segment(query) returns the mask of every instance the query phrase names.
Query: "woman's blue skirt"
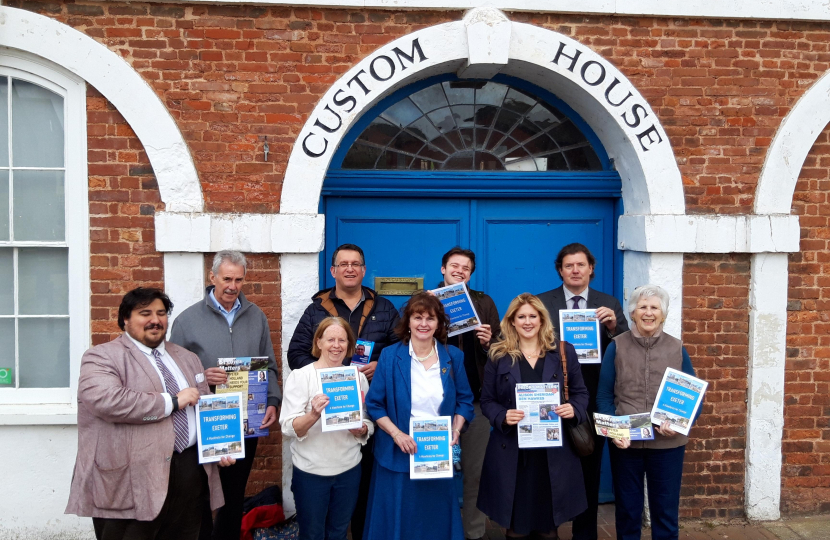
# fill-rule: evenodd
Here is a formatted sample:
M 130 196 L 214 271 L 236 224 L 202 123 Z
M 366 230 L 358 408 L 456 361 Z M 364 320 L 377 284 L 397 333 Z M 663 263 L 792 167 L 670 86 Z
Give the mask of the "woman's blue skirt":
M 371 483 L 363 540 L 414 540 L 431 539 L 464 540 L 464 535 L 457 492 L 452 478 L 428 480 L 410 480 L 408 472 L 395 472 L 385 468 L 375 461 Z

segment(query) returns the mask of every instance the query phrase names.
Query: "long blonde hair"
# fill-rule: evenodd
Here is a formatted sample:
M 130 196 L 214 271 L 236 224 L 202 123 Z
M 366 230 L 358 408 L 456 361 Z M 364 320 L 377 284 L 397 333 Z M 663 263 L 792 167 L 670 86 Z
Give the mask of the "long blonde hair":
M 518 333 L 513 325 L 518 310 L 525 305 L 529 305 L 539 313 L 541 326 L 536 339 L 542 354 L 549 350 L 557 350 L 556 333 L 553 327 L 549 313 L 540 300 L 535 296 L 529 293 L 523 293 L 512 300 L 504 317 L 501 322 L 501 331 L 498 341 L 492 345 L 489 351 L 489 356 L 492 361 L 496 361 L 501 358 L 508 355 L 512 357 L 514 364 L 522 355 L 519 345 Z

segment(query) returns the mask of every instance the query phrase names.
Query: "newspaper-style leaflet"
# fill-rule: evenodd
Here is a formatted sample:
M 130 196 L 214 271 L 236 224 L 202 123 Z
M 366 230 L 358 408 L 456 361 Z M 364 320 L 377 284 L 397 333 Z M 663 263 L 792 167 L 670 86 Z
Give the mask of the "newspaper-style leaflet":
M 651 414 L 651 421 L 655 424 L 660 425 L 668 419 L 673 430 L 687 436 L 701 403 L 708 384 L 707 382 L 672 368 L 667 368 L 658 391 Z
M 594 413 L 596 434 L 610 438 L 622 439 L 627 438 L 633 441 L 654 440 L 654 431 L 650 413 L 641 413 L 630 415 L 617 416 Z
M 601 324 L 596 315 L 596 310 L 592 309 L 581 310 L 566 309 L 559 310 L 560 320 L 560 335 L 562 340 L 567 342 L 574 346 L 580 364 L 601 364 L 600 352 L 601 334 Z
M 410 479 L 426 479 L 453 478 L 451 440 L 451 417 L 447 416 L 441 417 L 420 417 L 410 418 L 410 434 L 415 442 L 417 447 L 416 453 L 410 455 Z
M 450 337 L 473 330 L 482 325 L 476 312 L 468 291 L 464 283 L 457 284 L 443 287 L 430 291 L 440 300 L 444 307 L 446 314 L 449 318 L 448 336 Z
M 269 429 L 260 429 L 263 420 L 267 409 L 268 381 L 268 357 L 238 357 L 234 358 L 219 358 L 217 364 L 225 370 L 228 376 L 228 383 L 216 386 L 216 394 L 222 394 L 236 392 L 242 394 L 243 427 L 246 438 L 260 437 L 269 435 Z
M 329 403 L 324 409 L 321 419 L 323 432 L 362 428 L 362 397 L 357 366 L 344 366 L 317 370 L 318 385 L 322 393 L 329 397 Z
M 553 410 L 562 403 L 558 383 L 518 383 L 516 387 L 516 407 L 524 412 L 524 416 L 517 425 L 519 448 L 557 447 L 562 446 L 562 430 L 561 419 Z
M 197 426 L 197 442 L 199 463 L 210 463 L 220 461 L 222 457 L 229 457 L 240 459 L 245 458 L 245 448 L 243 442 L 243 421 L 242 404 L 244 400 L 241 393 L 227 393 L 201 396 L 196 406 Z

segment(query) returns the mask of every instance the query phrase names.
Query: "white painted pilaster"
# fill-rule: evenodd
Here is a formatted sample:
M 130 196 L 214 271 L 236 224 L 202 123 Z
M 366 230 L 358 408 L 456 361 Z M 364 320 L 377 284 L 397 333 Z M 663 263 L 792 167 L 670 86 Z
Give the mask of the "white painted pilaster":
M 281 352 L 283 385 L 290 372 L 287 360 L 287 349 L 297 324 L 312 297 L 319 289 L 318 253 L 310 254 L 281 254 L 280 259 L 281 293 L 282 307 L 282 350 Z M 282 444 L 282 460 L 283 504 L 286 515 L 290 515 L 296 512 L 293 496 L 290 487 L 293 474 L 293 469 L 290 445 L 292 441 L 284 437 Z
M 784 417 L 784 372 L 786 357 L 786 341 L 788 274 L 788 257 L 786 253 L 760 253 L 752 256 L 751 265 L 749 339 L 748 400 L 748 425 L 747 434 L 745 484 L 747 518 L 755 520 L 774 520 L 780 518 L 781 476 L 782 459 L 781 451 Z
M 664 327 L 665 332 L 680 339 L 682 335 L 681 315 L 683 280 L 683 253 L 646 253 L 634 251 L 626 251 L 624 255 L 624 289 L 625 303 L 622 307 L 629 317 L 627 303 L 636 287 L 648 284 L 658 285 L 666 290 L 670 297 L 669 311 Z
M 204 253 L 192 253 L 166 252 L 164 256 L 164 288 L 174 305 L 174 309 L 169 322 L 171 328 L 176 316 L 190 306 L 204 298 L 205 279 L 204 258 Z

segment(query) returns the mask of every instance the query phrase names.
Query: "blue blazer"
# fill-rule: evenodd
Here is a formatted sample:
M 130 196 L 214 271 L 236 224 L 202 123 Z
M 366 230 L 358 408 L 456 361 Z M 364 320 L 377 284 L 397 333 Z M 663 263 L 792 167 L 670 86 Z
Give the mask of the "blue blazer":
M 399 342 L 385 348 L 381 354 L 366 399 L 366 407 L 369 414 L 375 420 L 387 417 L 403 432 L 408 434 L 411 414 L 411 360 L 408 343 Z M 465 373 L 463 352 L 452 346 L 437 345 L 444 396 L 439 409 L 439 415 L 452 417 L 457 414 L 463 416 L 469 423 L 474 417 L 473 396 Z M 375 460 L 385 468 L 398 472 L 409 472 L 409 455 L 401 451 L 385 431 L 378 429 L 375 434 L 374 449 Z

